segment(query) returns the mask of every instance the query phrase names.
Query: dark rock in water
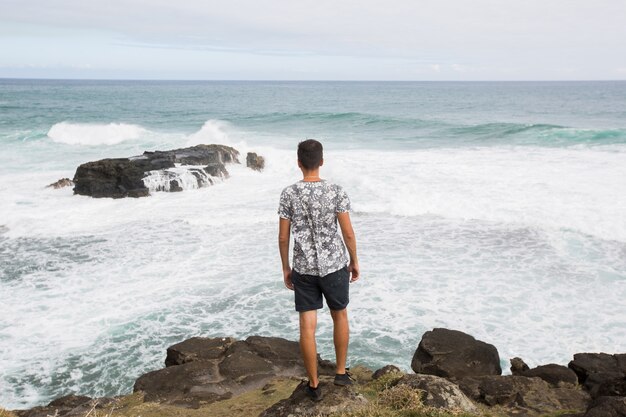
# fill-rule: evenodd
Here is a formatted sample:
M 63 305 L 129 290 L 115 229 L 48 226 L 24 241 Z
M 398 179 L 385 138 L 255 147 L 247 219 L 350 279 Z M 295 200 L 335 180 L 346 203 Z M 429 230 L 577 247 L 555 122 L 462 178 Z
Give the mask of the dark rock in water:
M 384 375 L 386 375 L 392 373 L 397 373 L 399 374 L 403 372 L 397 367 L 393 365 L 387 365 L 375 371 L 372 375 L 372 379 L 378 379 Z
M 576 412 L 583 412 L 587 407 L 591 397 L 585 391 L 572 386 L 554 387 L 540 378 L 511 375 L 504 376 L 489 376 L 467 377 L 459 380 L 459 386 L 466 395 L 475 401 L 491 406 L 498 406 L 504 408 L 511 415 L 543 415 L 550 412 L 569 410 Z
M 626 397 L 622 396 L 602 396 L 594 400 L 583 417 L 626 417 Z
M 74 193 L 96 197 L 109 197 L 116 198 L 149 196 L 151 191 L 179 191 L 183 189 L 183 183 L 185 178 L 192 181 L 195 188 L 213 184 L 215 177 L 225 178 L 229 175 L 225 167 L 225 163 L 239 163 L 238 158 L 239 152 L 231 147 L 213 144 L 214 145 L 198 145 L 191 147 L 165 151 L 146 151 L 142 155 L 125 158 L 104 159 L 82 164 L 77 168 L 74 178 Z
M 318 385 L 322 391 L 322 400 L 317 402 L 312 401 L 305 392 L 308 381 L 304 381 L 297 387 L 289 398 L 280 401 L 261 413 L 258 417 L 301 417 L 326 416 L 337 413 L 355 411 L 367 404 L 367 400 L 355 391 L 353 387 L 347 387 L 335 386 L 333 383 L 333 378 L 328 376 L 321 376 Z
M 468 412 L 473 412 L 477 411 L 477 407 L 461 390 L 457 385 L 443 378 L 434 375 L 418 374 L 406 375 L 399 379 L 395 385 L 405 385 L 423 392 L 422 399 L 425 404 L 432 407 L 451 409 L 459 409 Z
M 237 341 L 231 338 L 193 338 L 172 346 L 168 350 L 166 361 L 166 368 L 148 373 L 138 378 L 134 386 L 134 391 L 144 391 L 144 401 L 160 402 L 187 407 L 196 408 L 203 404 L 219 401 L 263 386 L 276 377 L 301 377 L 305 372 L 301 362 L 299 343 L 279 338 L 252 336 L 244 341 Z
M 46 186 L 46 188 L 52 188 L 57 189 L 65 187 L 74 185 L 74 182 L 68 178 L 62 178 L 57 181 Z
M 411 367 L 415 373 L 429 374 L 449 378 L 460 378 L 468 376 L 493 375 L 500 375 L 502 371 L 500 365 L 500 361 L 498 351 L 493 345 L 480 341 L 469 335 L 459 331 L 440 328 L 436 328 L 424 334 L 413 357 Z
M 263 157 L 257 154 L 252 152 L 248 152 L 247 154 L 246 161 L 246 166 L 254 170 L 261 171 L 263 170 L 265 165 L 265 161 Z
M 172 192 L 178 192 L 183 191 L 183 189 L 179 184 L 178 180 L 171 180 L 170 182 L 169 191 Z
M 626 354 L 616 354 L 612 355 L 604 353 L 579 353 L 574 355 L 574 359 L 567 365 L 576 373 L 579 382 L 585 386 L 589 391 L 593 398 L 604 396 L 626 396 Z
M 512 374 L 515 375 L 519 375 L 525 371 L 527 371 L 530 369 L 528 365 L 520 358 L 516 357 L 511 359 L 510 360 L 511 365 L 510 369 Z

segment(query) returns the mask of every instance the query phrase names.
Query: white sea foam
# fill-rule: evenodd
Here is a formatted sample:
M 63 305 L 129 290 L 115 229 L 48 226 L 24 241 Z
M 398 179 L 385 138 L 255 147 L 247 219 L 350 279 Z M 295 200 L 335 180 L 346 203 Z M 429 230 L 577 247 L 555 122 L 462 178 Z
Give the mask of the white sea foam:
M 351 290 L 352 333 L 351 360 L 375 367 L 392 362 L 407 369 L 422 332 L 436 326 L 457 328 L 496 345 L 504 361 L 517 354 L 533 365 L 550 362 L 566 363 L 576 351 L 626 351 L 626 329 L 623 325 L 626 291 L 626 147 L 613 145 L 611 149 L 585 148 L 488 147 L 405 151 L 327 151 L 322 176 L 342 184 L 352 199 L 363 277 Z M 111 200 L 72 195 L 71 188 L 52 190 L 41 187 L 74 171 L 29 171 L 2 175 L 0 217 L 5 228 L 0 243 L 6 264 L 0 281 L 0 344 L 4 353 L 0 358 L 1 404 L 9 409 L 43 403 L 70 390 L 93 395 L 129 392 L 136 376 L 161 367 L 165 347 L 192 335 L 244 337 L 252 333 L 297 338 L 297 317 L 292 311 L 292 294 L 282 288 L 275 240 L 277 199 L 282 188 L 300 177 L 293 152 L 266 146 L 240 147 L 239 151 L 253 150 L 266 157 L 266 168 L 260 174 L 241 165 L 229 165 L 230 179 L 212 186 L 175 193 L 155 193 L 149 198 Z M 254 143 L 228 125 L 212 121 L 191 137 L 180 136 L 181 147 L 193 139 L 201 143 Z M 324 314 L 319 321 L 319 348 L 324 357 L 333 358 L 331 321 Z
M 98 124 L 86 124 L 80 123 L 60 122 L 51 127 L 47 135 L 55 142 L 73 145 L 113 145 L 125 141 L 137 139 L 149 132 L 141 126 L 132 124 L 120 123 Z
M 205 171 L 205 166 L 199 165 L 185 165 L 177 164 L 172 168 L 151 171 L 142 179 L 145 185 L 151 192 L 164 191 L 171 191 L 171 181 L 176 180 L 179 187 L 183 190 L 188 190 L 195 189 L 215 184 L 217 182 L 222 181 L 222 178 L 211 175 Z

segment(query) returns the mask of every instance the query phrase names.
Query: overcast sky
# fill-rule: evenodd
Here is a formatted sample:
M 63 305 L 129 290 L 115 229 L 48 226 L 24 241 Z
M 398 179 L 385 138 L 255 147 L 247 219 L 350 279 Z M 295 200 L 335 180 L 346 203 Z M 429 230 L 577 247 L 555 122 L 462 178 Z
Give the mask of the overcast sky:
M 626 0 L 333 0 L 168 0 L 0 0 L 0 77 L 41 78 L 172 79 L 379 80 L 545 80 L 626 79 Z

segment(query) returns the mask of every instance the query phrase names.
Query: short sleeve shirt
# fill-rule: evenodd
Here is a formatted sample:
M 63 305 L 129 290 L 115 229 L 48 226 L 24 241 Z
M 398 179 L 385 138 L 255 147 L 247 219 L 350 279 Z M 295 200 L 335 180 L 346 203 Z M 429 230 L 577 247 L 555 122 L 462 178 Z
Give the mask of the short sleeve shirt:
M 341 186 L 322 180 L 314 182 L 306 182 L 302 180 L 285 188 L 281 193 L 278 211 L 279 216 L 291 221 L 291 229 L 294 240 L 292 268 L 301 274 L 320 276 L 324 276 L 343 268 L 348 262 L 347 252 L 344 244 L 338 232 L 337 223 L 337 213 L 351 211 L 351 204 L 347 194 Z

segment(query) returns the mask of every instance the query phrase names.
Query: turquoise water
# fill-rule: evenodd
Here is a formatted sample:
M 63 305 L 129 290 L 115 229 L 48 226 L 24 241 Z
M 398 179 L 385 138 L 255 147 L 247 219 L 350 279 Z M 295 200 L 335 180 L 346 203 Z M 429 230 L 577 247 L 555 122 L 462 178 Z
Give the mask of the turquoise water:
M 441 326 L 462 330 L 498 346 L 505 370 L 509 357 L 520 356 L 530 364 L 567 363 L 576 351 L 626 352 L 626 110 L 626 82 L 181 82 L 0 80 L 0 307 L 0 405 L 10 409 L 38 405 L 70 392 L 92 395 L 128 393 L 137 376 L 162 366 L 166 346 L 194 335 L 244 337 L 255 334 L 297 338 L 297 322 L 291 294 L 282 287 L 276 239 L 276 209 L 281 188 L 300 178 L 294 159 L 297 142 L 310 136 L 323 141 L 326 151 L 322 177 L 341 183 L 351 197 L 364 279 L 351 287 L 351 361 L 375 368 L 391 362 L 406 369 L 423 332 Z M 150 150 L 188 146 L 199 143 L 222 143 L 264 155 L 268 164 L 261 174 L 237 165 L 229 166 L 231 178 L 212 187 L 175 193 L 154 193 L 150 198 L 113 200 L 74 196 L 71 189 L 50 190 L 43 187 L 63 177 L 72 177 L 78 164 L 101 158 L 131 156 Z M 325 311 L 319 322 L 319 352 L 332 359 L 332 329 Z

